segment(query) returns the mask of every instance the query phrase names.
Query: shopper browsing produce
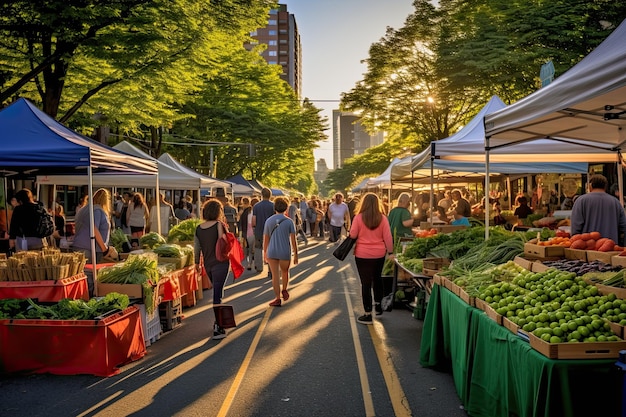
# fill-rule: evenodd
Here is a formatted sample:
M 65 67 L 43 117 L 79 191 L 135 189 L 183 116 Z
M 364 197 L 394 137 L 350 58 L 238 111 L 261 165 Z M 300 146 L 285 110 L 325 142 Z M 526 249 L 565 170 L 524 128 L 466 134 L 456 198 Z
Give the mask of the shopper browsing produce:
M 603 175 L 595 174 L 589 178 L 588 186 L 589 192 L 581 196 L 576 199 L 572 208 L 571 221 L 571 235 L 596 231 L 604 238 L 608 238 L 620 245 L 624 245 L 624 236 L 626 232 L 626 216 L 623 208 L 618 200 L 606 192 L 608 181 Z

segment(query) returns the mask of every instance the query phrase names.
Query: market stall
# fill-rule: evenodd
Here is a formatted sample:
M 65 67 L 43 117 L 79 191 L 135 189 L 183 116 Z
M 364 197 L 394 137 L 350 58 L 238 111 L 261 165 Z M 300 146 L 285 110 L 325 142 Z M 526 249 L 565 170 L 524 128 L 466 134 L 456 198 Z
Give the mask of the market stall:
M 589 416 L 592 409 L 594 415 L 613 416 L 620 414 L 622 376 L 617 372 L 614 359 L 575 360 L 549 359 L 532 348 L 528 343 L 491 319 L 482 311 L 467 304 L 453 293 L 439 285 L 434 285 L 429 301 L 421 339 L 420 362 L 423 366 L 451 369 L 457 391 L 469 415 L 473 417 L 544 416 Z

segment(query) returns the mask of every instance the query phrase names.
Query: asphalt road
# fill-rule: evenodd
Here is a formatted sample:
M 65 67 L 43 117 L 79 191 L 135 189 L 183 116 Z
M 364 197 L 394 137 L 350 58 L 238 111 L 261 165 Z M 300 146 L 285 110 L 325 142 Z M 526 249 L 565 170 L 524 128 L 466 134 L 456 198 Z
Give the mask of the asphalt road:
M 211 290 L 205 290 L 203 299 L 194 307 L 184 309 L 184 319 L 181 325 L 150 346 L 146 357 L 124 367 L 118 375 L 107 378 L 91 376 L 21 375 L 0 377 L 0 416 L 234 416 L 239 417 L 262 416 L 467 416 L 455 391 L 451 374 L 421 367 L 418 363 L 422 321 L 414 319 L 408 309 L 395 309 L 376 318 L 373 327 L 360 324 L 355 321 L 362 312 L 360 286 L 352 256 L 342 263 L 331 256 L 334 245 L 324 241 L 310 239 L 308 247 L 300 246 L 300 264 L 292 268 L 291 298 L 280 307 L 267 307 L 274 295 L 266 272 L 257 274 L 247 271 L 234 283 L 230 277 L 223 302 L 234 306 L 238 327 L 229 330 L 226 339 L 211 341 L 213 317 L 211 305 Z

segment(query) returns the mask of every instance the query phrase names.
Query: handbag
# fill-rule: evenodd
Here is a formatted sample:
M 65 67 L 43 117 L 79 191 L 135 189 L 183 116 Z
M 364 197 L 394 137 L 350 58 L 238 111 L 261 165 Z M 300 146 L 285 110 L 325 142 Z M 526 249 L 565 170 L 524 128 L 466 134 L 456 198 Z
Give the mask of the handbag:
M 342 261 L 343 261 L 351 250 L 357 240 L 348 236 L 340 244 L 333 252 L 333 256 Z
M 238 327 L 235 320 L 234 311 L 232 305 L 227 305 L 221 304 L 223 305 L 215 305 L 213 308 L 215 313 L 216 323 L 221 327 L 225 329 L 228 328 Z
M 229 254 L 232 249 L 232 240 L 228 239 L 227 234 L 231 232 L 227 232 L 228 229 L 222 224 L 223 229 L 224 227 L 224 232 L 221 237 L 217 239 L 215 250 L 215 255 L 218 262 L 224 262 L 229 260 Z

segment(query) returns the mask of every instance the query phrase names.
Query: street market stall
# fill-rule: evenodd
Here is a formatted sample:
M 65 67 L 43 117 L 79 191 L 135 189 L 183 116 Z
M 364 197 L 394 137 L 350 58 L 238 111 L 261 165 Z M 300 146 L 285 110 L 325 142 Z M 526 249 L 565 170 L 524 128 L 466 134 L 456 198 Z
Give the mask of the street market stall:
M 423 366 L 447 369 L 451 368 L 458 394 L 468 414 L 473 417 L 544 416 L 588 416 L 593 408 L 593 415 L 614 416 L 619 415 L 621 396 L 621 376 L 617 371 L 615 365 L 616 358 L 580 360 L 549 359 L 534 349 L 526 342 L 489 318 L 483 311 L 470 306 L 450 291 L 438 285 L 434 285 L 429 301 L 421 339 L 420 362 Z

